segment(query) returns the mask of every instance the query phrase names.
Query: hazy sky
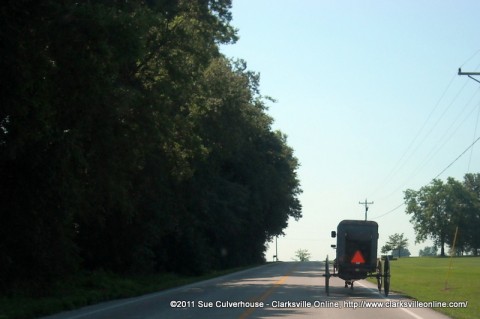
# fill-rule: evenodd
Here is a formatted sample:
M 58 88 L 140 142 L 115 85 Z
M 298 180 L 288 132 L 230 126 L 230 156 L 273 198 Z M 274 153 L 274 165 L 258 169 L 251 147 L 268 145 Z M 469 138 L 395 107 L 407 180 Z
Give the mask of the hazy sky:
M 368 218 L 379 222 L 380 248 L 392 233 L 405 233 L 409 240 L 409 248 L 413 255 L 432 242 L 415 244 L 415 235 L 404 206 L 391 211 L 403 203 L 403 191 L 409 188 L 416 189 L 428 184 L 480 136 L 479 116 L 480 112 L 480 84 L 464 76 L 457 76 L 459 66 L 464 71 L 480 71 L 480 1 L 418 1 L 339 1 L 233 0 L 233 24 L 239 31 L 240 41 L 221 49 L 227 56 L 246 60 L 249 69 L 261 73 L 261 93 L 275 98 L 278 102 L 269 104 L 269 112 L 274 119 L 274 128 L 283 131 L 301 164 L 298 174 L 302 187 L 303 218 L 297 222 L 290 220 L 285 237 L 278 237 L 278 253 L 281 260 L 291 260 L 297 249 L 308 249 L 314 260 L 324 260 L 327 254 L 334 256 L 330 234 L 342 219 L 364 219 L 364 208 L 358 201 L 374 201 L 369 210 Z M 439 177 L 444 180 L 450 175 L 461 181 L 466 172 L 480 173 L 480 141 Z M 266 258 L 271 261 L 276 246 L 271 243 Z

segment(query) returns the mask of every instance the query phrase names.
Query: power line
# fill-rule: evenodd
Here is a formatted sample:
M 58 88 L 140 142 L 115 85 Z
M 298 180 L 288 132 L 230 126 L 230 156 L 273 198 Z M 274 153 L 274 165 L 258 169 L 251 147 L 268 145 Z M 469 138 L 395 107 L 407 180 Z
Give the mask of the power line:
M 480 90 L 477 90 L 471 98 L 465 105 L 461 113 L 459 113 L 455 120 L 451 123 L 450 127 L 446 130 L 443 135 L 439 140 L 437 144 L 433 146 L 429 152 L 421 165 L 419 165 L 407 179 L 407 181 L 413 176 L 414 176 L 426 166 L 435 156 L 438 152 L 442 150 L 447 143 L 455 134 L 462 126 L 464 122 L 470 118 L 472 114 L 476 109 L 479 104 L 475 105 L 459 124 L 455 127 L 462 114 L 467 110 L 467 106 L 470 104 L 474 97 Z
M 423 139 L 419 142 L 400 166 L 401 167 L 396 168 L 396 172 L 391 172 L 389 176 L 392 177 L 398 173 L 412 158 L 416 154 L 420 148 L 427 140 L 443 118 L 447 112 L 456 101 L 467 85 L 469 81 L 465 81 L 464 85 L 463 85 L 448 104 L 439 117 L 428 131 L 423 137 Z M 399 164 L 419 137 L 426 127 L 433 114 L 437 109 L 440 103 L 445 95 L 447 91 L 450 87 L 456 75 L 455 74 L 449 84 L 443 92 L 440 98 L 430 113 L 423 125 L 421 129 L 416 135 L 405 152 L 400 160 L 397 164 Z M 411 178 L 411 177 L 416 175 L 419 169 L 420 169 L 425 165 L 421 165 L 416 169 L 406 178 L 404 182 L 387 195 L 382 198 L 387 198 L 394 194 L 406 184 Z
M 404 206 L 404 203 L 402 203 L 400 204 L 391 210 L 381 215 L 373 217 L 372 219 L 377 219 L 385 216 L 397 210 L 403 206 Z
M 433 114 L 437 109 L 451 85 L 456 75 L 456 73 L 441 95 L 440 99 L 437 102 L 420 129 L 415 136 L 408 147 L 387 177 L 384 180 L 380 186 L 375 189 L 374 194 L 385 185 L 387 180 L 392 178 L 408 163 L 430 136 L 443 118 L 455 103 L 468 84 L 467 80 L 448 104 L 439 117 L 423 137 L 423 138 L 410 153 L 406 159 L 404 159 L 411 149 L 426 127 Z M 478 92 L 476 91 L 465 105 L 462 111 L 444 134 L 439 143 L 441 144 L 432 147 L 424 161 L 406 178 L 404 182 L 383 198 L 387 198 L 391 196 L 404 186 L 411 178 L 411 177 L 416 175 L 423 167 L 429 163 L 436 153 L 438 153 L 452 136 L 460 127 L 459 125 L 449 137 L 449 133 L 459 119 L 462 114 L 470 104 L 474 97 Z M 462 72 L 468 74 L 480 74 L 477 72 Z M 480 64 L 475 68 L 476 69 L 480 68 Z M 473 112 L 475 108 L 470 111 Z M 467 119 L 466 117 L 463 121 Z
M 478 142 L 479 139 L 480 141 L 480 137 L 479 137 L 466 149 L 452 162 L 443 170 L 435 177 L 433 178 L 435 179 L 439 177 L 441 175 L 449 168 L 459 159 L 471 148 L 475 145 L 474 144 Z
M 475 81 L 480 83 L 480 81 L 472 76 L 476 75 L 474 76 L 480 76 L 480 72 L 462 72 L 461 67 L 460 67 L 458 71 L 458 75 L 467 75 L 467 76 Z M 477 116 L 477 118 L 474 133 L 474 140 L 476 137 L 476 135 L 479 118 L 480 112 L 480 107 Z M 471 170 L 470 169 L 471 160 L 473 152 L 473 147 L 470 156 L 467 171 Z M 479 50 L 475 52 L 474 56 L 480 51 L 480 50 Z
M 433 179 L 433 180 L 438 178 L 441 175 L 449 168 L 458 160 L 470 149 L 480 140 L 480 137 L 479 137 L 471 144 L 454 160 L 446 167 L 436 176 Z M 404 203 L 402 203 L 400 204 L 391 210 L 381 215 L 377 216 L 371 219 L 377 219 L 385 216 L 395 211 L 404 205 Z M 366 199 L 365 201 L 365 206 L 366 204 Z M 362 203 L 360 202 L 360 204 L 364 204 Z
M 440 97 L 437 101 L 419 130 L 411 141 L 406 149 L 403 153 L 400 158 L 393 167 L 389 174 L 387 174 L 385 178 L 379 186 L 375 189 L 374 194 L 380 189 L 384 187 L 385 183 L 393 178 L 406 164 L 412 157 L 413 155 L 425 141 L 425 140 L 430 134 L 433 128 L 430 131 L 420 144 L 416 146 L 405 161 L 403 161 L 414 145 L 417 140 L 421 135 L 426 127 L 432 116 L 444 98 L 447 92 L 451 86 L 457 74 L 454 74 L 448 84 L 443 91 Z M 457 97 L 461 92 L 465 86 L 457 94 Z M 453 101 L 449 104 L 453 104 Z M 437 125 L 435 123 L 434 127 Z
M 473 139 L 475 139 L 477 135 L 477 129 L 480 117 L 480 106 L 478 109 L 476 121 L 474 132 L 474 136 Z M 467 170 L 467 172 L 470 172 L 470 167 L 471 161 L 473 154 L 473 148 L 472 148 L 469 159 Z
M 433 109 L 430 113 L 423 125 L 403 154 L 392 170 L 387 176 L 390 177 L 396 174 L 395 170 L 401 162 L 422 132 L 434 111 L 435 111 L 446 92 L 449 88 L 453 80 L 453 77 L 449 84 L 442 94 L 440 98 Z M 432 180 L 436 179 L 440 176 L 465 154 L 468 150 L 472 149 L 473 154 L 473 147 L 480 139 L 480 135 L 477 139 L 476 136 L 477 128 L 480 116 L 480 107 L 479 109 L 475 126 L 474 139 L 473 143 L 469 145 L 466 149 L 435 177 Z M 466 82 L 465 84 L 450 103 L 430 130 L 421 142 L 410 155 L 408 159 L 401 165 L 399 169 L 403 167 L 405 164 L 423 143 L 437 125 L 438 123 L 466 86 Z M 470 78 L 480 83 L 480 81 L 472 76 L 480 76 L 480 72 L 462 72 L 461 67 L 458 70 L 458 75 L 466 75 Z M 371 219 L 378 219 L 396 211 L 405 204 L 401 203 L 391 210 L 381 215 L 377 216 Z M 473 58 L 477 54 L 480 52 L 479 48 L 462 66 Z M 365 221 L 368 209 L 367 200 L 363 203 L 359 202 L 361 204 L 365 204 L 366 209 L 365 216 Z M 460 115 L 458 115 L 456 120 L 451 125 L 448 131 L 453 127 Z M 446 142 L 446 140 L 435 153 L 439 151 L 443 147 Z M 470 169 L 470 165 L 472 154 L 470 154 L 468 170 Z M 466 105 L 470 104 L 470 103 L 473 98 L 473 95 L 471 99 Z M 452 133 L 448 139 L 450 139 L 453 134 Z M 458 128 L 453 131 L 455 133 Z M 430 157 L 426 162 L 430 161 Z M 432 150 L 429 155 L 432 153 L 433 149 Z
M 440 97 L 437 101 L 433 108 L 430 112 L 423 124 L 399 159 L 377 188 L 373 191 L 373 195 L 377 193 L 379 189 L 383 188 L 386 183 L 402 169 L 423 144 L 430 135 L 440 121 L 451 106 L 456 100 L 465 87 L 467 83 L 463 86 L 454 98 L 443 112 L 443 113 L 423 139 L 415 148 L 405 160 L 404 159 L 410 151 L 415 144 L 417 140 L 423 132 L 431 118 L 433 114 L 436 110 L 440 104 L 453 82 L 457 74 L 454 74 L 451 79 L 447 86 L 443 91 Z M 471 79 L 473 75 L 480 75 L 480 72 L 462 72 L 461 69 L 463 67 L 480 53 L 480 49 L 478 49 L 467 59 L 462 63 L 458 71 L 458 75 L 468 75 Z M 475 68 L 478 69 L 480 65 Z M 389 195 L 385 197 L 389 197 Z
M 466 149 L 452 162 L 441 172 L 433 179 L 435 179 L 437 178 L 442 174 L 459 159 L 471 148 L 475 145 L 478 140 L 480 140 L 480 137 L 477 137 L 472 144 Z M 470 78 L 480 83 L 480 81 L 472 76 L 480 76 L 480 72 L 462 72 L 461 68 L 459 68 L 458 73 L 458 75 L 466 75 Z M 476 127 L 475 130 L 476 132 Z
M 476 95 L 478 94 L 479 90 L 476 90 L 473 94 L 469 100 L 465 105 L 462 110 L 451 124 L 439 141 L 438 145 L 434 145 L 428 154 L 423 163 L 416 168 L 411 175 L 407 178 L 403 184 L 394 191 L 395 192 L 402 187 L 414 176 L 434 158 L 434 157 L 453 136 L 456 131 L 461 127 L 462 123 L 466 121 L 470 116 L 472 112 L 476 109 L 476 105 L 459 125 L 454 129 L 452 133 L 450 132 L 457 122 L 463 113 L 471 103 Z M 465 81 L 465 83 L 462 87 L 457 93 L 453 99 L 447 107 L 443 112 L 440 117 L 435 123 L 428 133 L 417 147 L 415 151 L 421 146 L 430 135 L 436 127 L 447 112 L 456 101 L 465 88 L 469 81 Z M 476 75 L 478 72 L 462 72 L 464 73 L 459 73 L 459 75 Z M 480 66 L 480 63 L 476 68 L 477 70 Z
M 467 63 L 471 61 L 479 52 L 480 54 L 480 49 L 479 49 L 473 53 L 461 66 L 462 67 Z

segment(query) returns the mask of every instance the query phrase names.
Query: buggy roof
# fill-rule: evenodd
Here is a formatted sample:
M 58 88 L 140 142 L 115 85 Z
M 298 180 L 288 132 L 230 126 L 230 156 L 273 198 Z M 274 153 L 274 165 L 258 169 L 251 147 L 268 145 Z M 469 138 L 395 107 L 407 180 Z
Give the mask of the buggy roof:
M 338 225 L 337 231 L 340 232 L 338 233 L 343 232 L 347 230 L 351 232 L 378 232 L 378 225 L 377 223 L 373 221 L 355 220 L 342 220 Z
M 356 220 L 343 220 L 339 223 L 338 227 L 340 227 L 342 225 L 360 225 L 364 226 L 367 225 L 375 227 L 378 227 L 378 224 L 374 221 Z

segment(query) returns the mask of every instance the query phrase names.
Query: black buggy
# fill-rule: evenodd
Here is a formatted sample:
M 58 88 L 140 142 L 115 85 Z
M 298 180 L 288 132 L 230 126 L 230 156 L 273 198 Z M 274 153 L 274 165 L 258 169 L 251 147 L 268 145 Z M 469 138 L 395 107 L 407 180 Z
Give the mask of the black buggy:
M 328 255 L 325 264 L 325 284 L 326 294 L 329 295 L 329 281 L 332 276 L 342 278 L 345 282 L 345 287 L 353 289 L 353 285 L 354 281 L 371 277 L 377 278 L 378 291 L 381 292 L 383 281 L 384 287 L 384 294 L 388 297 L 390 285 L 390 267 L 388 258 L 385 258 L 382 273 L 382 260 L 377 258 L 378 232 L 378 225 L 375 221 L 352 220 L 344 220 L 339 223 L 336 231 L 331 231 L 332 238 L 337 238 L 337 244 L 332 246 L 336 251 L 336 258 L 333 265 L 333 273 L 330 273 Z

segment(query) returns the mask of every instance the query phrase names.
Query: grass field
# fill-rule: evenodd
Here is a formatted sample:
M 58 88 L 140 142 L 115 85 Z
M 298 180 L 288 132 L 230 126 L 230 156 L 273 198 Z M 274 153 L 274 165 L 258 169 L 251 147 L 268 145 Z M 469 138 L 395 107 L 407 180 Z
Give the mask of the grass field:
M 435 310 L 446 314 L 456 319 L 475 319 L 480 318 L 480 257 L 457 257 L 453 258 L 427 257 L 413 257 L 409 258 L 403 258 L 391 262 L 391 291 L 399 292 L 420 301 L 468 301 L 468 308 L 436 308 Z M 452 266 L 448 276 L 450 262 Z

